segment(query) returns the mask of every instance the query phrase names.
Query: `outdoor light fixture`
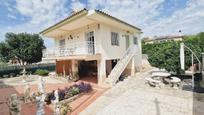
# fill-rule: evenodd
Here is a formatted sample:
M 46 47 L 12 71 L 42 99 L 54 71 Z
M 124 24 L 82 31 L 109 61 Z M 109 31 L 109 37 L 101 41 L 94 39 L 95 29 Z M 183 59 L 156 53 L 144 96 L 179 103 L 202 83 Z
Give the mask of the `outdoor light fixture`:
M 71 38 L 69 39 L 73 39 L 72 35 L 68 36 Z

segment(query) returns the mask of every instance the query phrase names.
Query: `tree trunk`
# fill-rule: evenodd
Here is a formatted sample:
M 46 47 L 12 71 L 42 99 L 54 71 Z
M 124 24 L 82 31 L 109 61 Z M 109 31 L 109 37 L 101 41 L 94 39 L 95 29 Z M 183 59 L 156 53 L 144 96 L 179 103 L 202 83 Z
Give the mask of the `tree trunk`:
M 21 65 L 21 61 L 22 60 L 18 59 L 17 58 L 19 65 Z

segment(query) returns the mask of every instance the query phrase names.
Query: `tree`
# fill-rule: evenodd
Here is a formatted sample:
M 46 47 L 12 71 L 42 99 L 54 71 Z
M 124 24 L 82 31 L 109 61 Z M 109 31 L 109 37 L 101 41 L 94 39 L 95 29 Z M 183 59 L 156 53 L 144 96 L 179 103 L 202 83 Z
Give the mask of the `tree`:
M 0 60 L 4 62 L 8 62 L 10 57 L 9 54 L 10 56 L 9 51 L 10 53 L 10 49 L 8 45 L 9 44 L 7 44 L 3 42 L 1 42 L 0 45 Z
M 16 59 L 20 61 L 18 62 L 22 62 L 23 66 L 26 63 L 33 63 L 40 62 L 42 58 L 42 50 L 45 48 L 43 39 L 37 34 L 21 33 L 17 34 L 13 33 L 7 33 L 5 43 L 1 43 L 2 48 L 0 48 L 0 52 L 3 58 L 2 58 L 4 62 L 9 60 L 6 58 L 12 59 Z M 3 53 L 5 52 L 5 48 L 9 49 L 7 53 Z M 6 60 L 4 59 L 5 57 L 6 59 Z

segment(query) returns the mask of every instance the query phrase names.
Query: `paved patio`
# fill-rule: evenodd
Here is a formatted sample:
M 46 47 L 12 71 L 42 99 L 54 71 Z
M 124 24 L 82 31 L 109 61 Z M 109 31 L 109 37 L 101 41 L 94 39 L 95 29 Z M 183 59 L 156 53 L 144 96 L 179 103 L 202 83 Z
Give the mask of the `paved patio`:
M 22 81 L 24 79 L 21 77 L 14 77 L 12 78 L 6 78 L 0 79 L 0 86 L 6 85 L 9 86 L 17 86 L 24 85 Z M 53 77 L 45 76 L 47 77 L 43 77 L 43 79 L 45 82 L 46 83 L 53 84 L 60 83 L 64 83 L 67 82 L 62 80 L 56 79 Z M 27 82 L 31 85 L 37 84 L 38 82 L 38 75 L 29 75 L 31 76 L 27 77 Z
M 80 113 L 80 115 L 203 115 L 204 111 L 204 94 L 196 94 L 191 92 L 173 89 L 174 88 L 166 88 L 156 89 L 148 86 L 145 82 L 144 78 L 149 75 L 149 71 L 146 72 L 140 73 L 139 73 L 133 77 L 130 77 L 123 82 L 118 83 L 116 86 L 106 92 L 93 103 Z M 199 95 L 200 99 L 199 100 L 195 98 L 196 96 L 194 95 Z
M 80 97 L 74 101 L 70 103 L 70 107 L 71 106 L 73 111 L 72 114 L 72 115 L 76 115 L 80 113 L 82 111 L 89 105 L 94 101 L 102 94 L 108 89 L 100 87 L 93 83 L 91 83 L 92 87 L 93 87 L 93 91 L 84 95 Z M 0 84 L 2 86 L 9 86 L 6 88 L 0 88 L 0 102 L 4 102 L 11 94 L 15 93 L 22 96 L 24 88 L 23 84 L 21 80 L 23 79 L 19 78 L 9 78 L 7 79 L 1 79 L 2 82 Z M 64 87 L 69 86 L 74 83 L 67 83 L 63 81 L 59 80 L 54 79 L 56 78 L 43 77 L 43 78 L 45 81 L 45 88 L 46 92 L 50 92 L 59 88 L 63 89 Z M 28 103 L 26 104 L 22 104 L 22 110 L 21 114 L 24 115 L 35 115 L 36 109 L 36 104 L 34 103 Z M 30 85 L 31 83 L 30 89 L 31 87 L 31 92 L 36 92 L 37 90 L 37 78 L 30 77 Z M 0 115 L 9 115 L 9 113 L 8 106 L 4 103 L 5 104 L 0 104 Z M 53 114 L 53 109 L 52 105 L 46 105 L 45 108 L 46 115 L 50 115 Z

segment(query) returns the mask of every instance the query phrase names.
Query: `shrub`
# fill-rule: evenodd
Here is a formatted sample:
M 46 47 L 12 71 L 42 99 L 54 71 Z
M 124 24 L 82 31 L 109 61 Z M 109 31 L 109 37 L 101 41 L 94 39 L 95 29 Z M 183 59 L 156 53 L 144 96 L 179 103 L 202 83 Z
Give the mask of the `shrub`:
M 51 104 L 51 100 L 55 100 L 54 91 L 54 89 L 52 92 L 47 94 L 44 100 L 46 103 L 47 104 Z
M 65 90 L 58 89 L 59 101 L 64 100 L 65 94 Z
M 70 90 L 68 91 L 68 95 L 72 96 L 76 95 L 80 93 L 80 91 L 78 87 L 74 87 L 70 88 Z
M 11 77 L 15 77 L 17 75 L 14 73 L 10 73 L 9 76 Z
M 49 71 L 47 70 L 41 69 L 37 69 L 34 74 L 43 76 L 47 76 L 49 73 Z
M 148 55 L 148 60 L 152 66 L 160 68 L 164 68 L 168 71 L 176 73 L 178 75 L 185 73 L 183 72 L 185 71 L 181 70 L 180 63 L 180 41 L 167 41 L 169 42 L 165 42 L 150 44 L 145 44 L 143 43 L 142 47 L 143 53 Z M 198 56 L 199 60 L 203 59 L 200 57 L 202 57 L 201 53 L 204 52 L 204 46 L 203 48 L 204 42 L 204 32 L 201 32 L 200 34 L 194 35 L 185 36 L 183 43 L 186 45 Z M 188 69 L 191 65 L 191 53 L 190 51 L 185 49 L 185 64 L 186 68 L 184 69 Z M 194 64 L 198 63 L 196 59 L 194 59 Z
M 66 99 L 67 99 L 76 95 L 83 92 L 87 92 L 91 90 L 92 90 L 92 86 L 88 83 L 81 82 L 77 84 L 75 84 L 69 87 L 65 87 L 64 89 L 58 89 L 59 101 Z M 52 92 L 47 94 L 44 101 L 48 104 L 52 103 L 51 102 L 51 100 L 55 100 L 55 97 L 54 92 L 56 91 L 52 91 Z
M 71 113 L 72 112 L 72 108 L 66 103 L 63 103 L 61 106 L 60 111 L 61 115 L 66 115 Z
M 80 92 L 87 92 L 91 90 L 92 90 L 92 88 L 90 84 L 89 83 L 79 82 L 81 83 L 77 84 L 78 89 L 79 87 Z

